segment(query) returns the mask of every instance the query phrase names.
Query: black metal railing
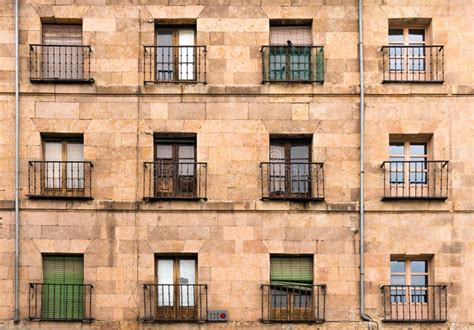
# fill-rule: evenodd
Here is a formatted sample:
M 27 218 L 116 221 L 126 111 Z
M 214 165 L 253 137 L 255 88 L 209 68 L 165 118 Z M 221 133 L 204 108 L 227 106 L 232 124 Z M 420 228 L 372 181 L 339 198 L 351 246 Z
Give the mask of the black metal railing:
M 206 199 L 207 195 L 207 163 L 199 162 L 177 162 L 158 161 L 154 162 L 144 162 L 144 199 L 148 200 L 171 199 Z
M 264 162 L 260 164 L 261 174 L 262 199 L 309 200 L 324 200 L 325 189 L 324 168 L 323 163 L 295 162 Z
M 29 318 L 31 320 L 62 321 L 76 321 L 89 322 L 93 320 L 92 315 L 92 301 L 93 285 L 89 284 L 57 284 L 35 283 L 29 283 L 29 290 L 28 298 Z
M 30 52 L 29 66 L 30 72 L 30 82 L 37 82 L 64 83 L 91 83 L 94 81 L 91 75 L 91 68 L 90 59 L 92 50 L 90 46 L 84 45 L 66 45 L 56 44 L 52 45 L 42 44 L 31 44 L 29 48 Z
M 449 172 L 448 161 L 384 161 L 381 166 L 384 172 L 384 194 L 383 199 L 435 199 L 444 200 L 448 198 Z
M 69 199 L 92 199 L 91 189 L 92 185 L 92 170 L 93 164 L 89 161 L 29 161 L 28 178 L 28 194 L 29 198 Z
M 391 321 L 398 322 L 402 321 L 411 322 L 443 322 L 447 321 L 447 285 L 385 285 L 381 287 L 383 299 L 384 321 Z
M 206 46 L 144 46 L 144 83 L 184 82 L 191 83 L 206 83 Z
M 269 82 L 317 82 L 322 83 L 324 80 L 324 55 L 323 46 L 262 46 L 261 50 L 262 54 L 263 75 L 262 79 L 264 83 Z
M 383 57 L 383 82 L 427 82 L 440 83 L 444 82 L 444 46 L 434 45 L 430 46 L 422 45 L 412 45 L 408 46 L 395 45 L 391 46 L 383 46 L 381 50 Z
M 208 307 L 208 292 L 207 285 L 203 284 L 145 284 L 143 287 L 143 302 L 144 306 L 143 313 L 141 320 L 147 322 L 203 322 L 207 321 Z
M 326 285 L 311 285 L 307 286 L 290 284 L 286 285 L 270 285 L 261 285 L 261 294 L 262 322 L 324 322 L 325 318 L 326 296 Z

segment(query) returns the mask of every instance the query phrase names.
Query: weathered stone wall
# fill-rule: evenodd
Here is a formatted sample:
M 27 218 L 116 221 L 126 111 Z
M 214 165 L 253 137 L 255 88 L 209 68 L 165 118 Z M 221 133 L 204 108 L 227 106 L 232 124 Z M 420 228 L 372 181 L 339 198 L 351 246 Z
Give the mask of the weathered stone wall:
M 135 322 L 141 308 L 141 284 L 154 281 L 154 253 L 198 253 L 199 281 L 209 285 L 209 309 L 229 309 L 230 327 L 260 327 L 259 285 L 269 281 L 269 253 L 314 253 L 314 281 L 328 284 L 326 322 L 320 328 L 367 328 L 358 315 L 358 223 L 357 204 L 359 189 L 359 117 L 356 1 L 284 0 L 198 0 L 174 1 L 33 0 L 22 2 L 20 23 L 21 81 L 20 159 L 21 177 L 21 324 L 13 326 L 14 232 L 14 26 L 12 1 L 0 0 L 0 289 L 0 328 L 153 328 Z M 383 312 L 379 286 L 388 283 L 390 254 L 432 254 L 435 284 L 448 284 L 448 324 L 434 325 L 409 324 L 410 328 L 474 327 L 472 274 L 474 270 L 474 135 L 472 2 L 436 1 L 372 1 L 364 6 L 366 101 L 366 259 L 367 313 L 379 322 Z M 27 322 L 28 283 L 42 279 L 41 253 L 85 253 L 85 281 L 95 285 L 93 316 L 98 320 L 90 325 Z M 389 134 L 433 134 L 433 158 L 450 160 L 449 199 L 445 202 L 382 202 L 383 173 L 379 165 L 388 158 Z M 325 162 L 326 202 L 308 204 L 260 201 L 259 163 L 268 160 L 269 134 L 313 133 L 313 161 Z M 197 132 L 197 159 L 208 163 L 208 202 L 143 202 L 143 162 L 153 158 L 153 132 Z M 41 132 L 84 133 L 84 158 L 93 162 L 92 202 L 34 201 L 27 198 L 29 160 L 41 160 Z M 445 84 L 382 84 L 381 46 L 387 44 L 388 20 L 392 18 L 431 18 L 432 43 L 445 45 Z M 207 84 L 189 85 L 173 84 L 143 85 L 143 45 L 154 44 L 154 19 L 196 19 L 198 44 L 207 45 Z M 325 45 L 325 84 L 261 84 L 261 46 L 269 43 L 269 19 L 313 19 L 313 44 Z M 92 45 L 91 68 L 94 85 L 50 85 L 29 83 L 29 44 L 41 41 L 41 18 L 82 19 L 84 44 Z M 397 329 L 402 326 L 379 323 L 380 327 Z M 208 323 L 201 328 L 218 328 Z M 186 330 L 190 325 L 173 325 Z M 264 327 L 280 329 L 280 325 Z

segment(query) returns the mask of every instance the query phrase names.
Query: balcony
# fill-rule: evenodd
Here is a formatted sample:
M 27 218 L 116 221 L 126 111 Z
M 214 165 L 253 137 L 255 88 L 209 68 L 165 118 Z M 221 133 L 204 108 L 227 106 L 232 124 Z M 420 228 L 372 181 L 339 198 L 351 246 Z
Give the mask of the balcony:
M 323 46 L 262 46 L 261 50 L 262 54 L 263 75 L 262 79 L 263 83 L 277 82 L 294 83 L 323 83 L 324 79 L 324 57 Z
M 89 200 L 93 199 L 91 194 L 92 176 L 92 170 L 93 166 L 92 162 L 86 161 L 29 161 L 28 176 L 28 197 L 31 199 L 76 199 Z
M 141 319 L 144 322 L 203 322 L 207 321 L 208 307 L 207 285 L 201 284 L 145 284 L 143 287 L 143 315 Z
M 206 46 L 144 46 L 144 83 L 206 83 Z
M 444 83 L 444 46 L 432 46 L 420 45 L 398 46 L 383 46 L 381 50 L 383 58 L 383 83 Z
M 90 58 L 92 50 L 90 46 L 80 45 L 62 45 L 30 44 L 30 51 L 29 65 L 30 73 L 30 81 L 33 83 L 93 83 L 94 81 L 90 73 Z
M 158 200 L 207 200 L 207 163 L 197 162 L 174 162 L 159 161 L 155 162 L 144 162 L 144 199 L 149 201 Z
M 384 318 L 383 321 L 388 322 L 447 322 L 447 285 L 425 285 L 421 286 L 411 285 L 385 285 L 381 287 L 383 299 Z
M 260 164 L 261 174 L 262 200 L 283 200 L 306 201 L 323 201 L 325 192 L 324 181 L 324 168 L 323 163 L 293 162 L 289 163 L 281 162 L 264 162 Z
M 262 315 L 261 322 L 278 322 L 289 323 L 293 322 L 308 323 L 321 323 L 325 321 L 326 289 L 326 285 L 311 285 L 307 286 L 303 285 L 261 285 Z
M 386 161 L 381 164 L 384 174 L 384 195 L 382 200 L 440 200 L 445 201 L 448 197 L 448 182 L 449 176 L 448 161 Z
M 28 300 L 29 320 L 54 321 L 66 321 L 89 322 L 94 321 L 91 315 L 92 305 L 92 297 L 93 285 L 87 284 L 57 284 L 35 283 L 30 283 L 29 286 Z

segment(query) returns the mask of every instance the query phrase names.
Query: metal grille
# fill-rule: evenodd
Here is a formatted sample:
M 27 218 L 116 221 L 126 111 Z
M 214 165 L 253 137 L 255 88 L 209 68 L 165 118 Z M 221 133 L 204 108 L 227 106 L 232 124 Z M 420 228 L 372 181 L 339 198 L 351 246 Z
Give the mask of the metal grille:
M 207 285 L 203 284 L 145 284 L 143 287 L 143 302 L 144 306 L 142 320 L 146 322 L 200 322 L 207 321 L 208 309 Z
M 383 82 L 427 82 L 440 83 L 444 82 L 444 46 L 409 45 L 405 46 L 398 45 L 396 46 L 383 46 L 381 50 L 383 58 Z
M 383 199 L 439 199 L 444 200 L 448 198 L 449 175 L 448 161 L 384 161 L 381 166 L 384 172 L 384 195 Z
M 84 161 L 29 161 L 28 183 L 29 189 L 29 198 L 76 199 L 92 199 L 91 191 L 92 181 L 92 162 Z
M 39 44 L 30 44 L 30 82 L 71 83 L 91 83 L 94 81 L 90 73 L 90 55 L 92 50 L 90 46 L 59 44 L 55 45 Z
M 262 46 L 263 82 L 318 82 L 322 83 L 324 80 L 324 55 L 322 46 Z
M 35 283 L 29 283 L 29 290 L 28 299 L 29 317 L 30 320 L 60 321 L 76 321 L 89 322 L 93 320 L 92 315 L 92 297 L 93 285 L 87 284 L 57 284 Z
M 324 322 L 325 318 L 326 292 L 326 285 L 312 285 L 308 286 L 291 284 L 287 286 L 281 285 L 261 285 L 261 292 L 262 321 L 267 322 Z
M 324 182 L 324 168 L 323 163 L 293 162 L 289 163 L 281 162 L 265 162 L 260 164 L 261 174 L 262 199 L 283 199 L 306 200 L 323 200 L 325 191 Z
M 144 83 L 180 82 L 195 83 L 206 83 L 206 46 L 144 46 Z
M 421 286 L 415 285 L 385 285 L 381 287 L 383 299 L 384 321 L 394 321 L 398 322 L 403 321 L 411 322 L 415 321 L 438 322 L 443 322 L 447 321 L 447 285 L 425 285 Z
M 157 199 L 206 199 L 207 193 L 207 163 L 197 162 L 181 162 L 158 161 L 154 162 L 144 162 L 144 199 L 150 200 Z

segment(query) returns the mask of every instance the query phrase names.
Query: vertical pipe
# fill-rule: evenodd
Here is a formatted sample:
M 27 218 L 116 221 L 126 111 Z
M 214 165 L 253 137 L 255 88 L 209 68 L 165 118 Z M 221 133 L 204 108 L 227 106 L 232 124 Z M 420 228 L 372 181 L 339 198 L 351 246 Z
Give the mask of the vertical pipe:
M 19 253 L 20 249 L 19 238 L 19 0 L 15 0 L 15 284 L 15 294 L 14 292 L 15 299 L 14 322 L 19 322 Z
M 364 275 L 365 277 L 364 268 L 364 193 L 364 110 L 365 112 L 364 103 L 364 85 L 363 46 L 363 21 L 362 17 L 363 9 L 363 0 L 358 0 L 358 42 L 360 81 L 360 197 L 359 204 L 360 222 L 359 226 L 360 236 L 360 287 L 359 285 L 360 293 L 360 316 L 362 320 L 371 322 L 372 320 L 365 312 L 365 298 Z

